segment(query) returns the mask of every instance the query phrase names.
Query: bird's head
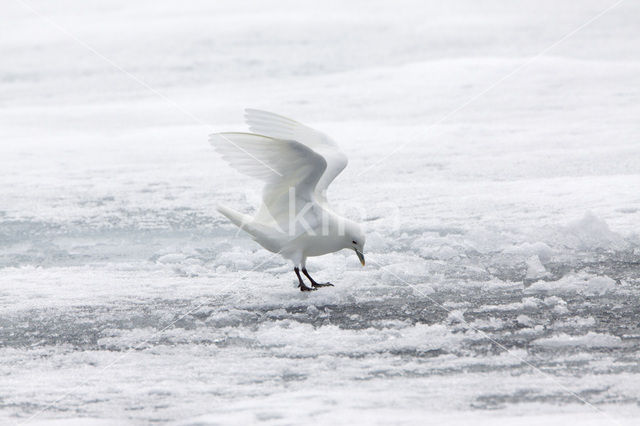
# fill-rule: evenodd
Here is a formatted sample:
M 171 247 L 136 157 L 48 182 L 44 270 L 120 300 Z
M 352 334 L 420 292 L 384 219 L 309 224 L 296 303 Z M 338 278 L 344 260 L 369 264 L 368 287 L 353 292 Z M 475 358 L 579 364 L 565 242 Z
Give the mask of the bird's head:
M 351 221 L 347 221 L 345 225 L 345 233 L 344 238 L 345 244 L 345 248 L 352 249 L 354 250 L 363 266 L 365 265 L 365 260 L 363 252 L 366 238 L 359 224 Z

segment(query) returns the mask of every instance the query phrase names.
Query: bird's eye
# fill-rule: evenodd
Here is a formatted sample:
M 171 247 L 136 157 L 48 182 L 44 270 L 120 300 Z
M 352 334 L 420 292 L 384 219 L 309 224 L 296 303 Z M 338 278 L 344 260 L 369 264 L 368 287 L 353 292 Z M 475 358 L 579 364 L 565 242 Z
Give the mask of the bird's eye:
M 352 241 L 353 244 L 357 244 L 357 242 L 356 241 Z

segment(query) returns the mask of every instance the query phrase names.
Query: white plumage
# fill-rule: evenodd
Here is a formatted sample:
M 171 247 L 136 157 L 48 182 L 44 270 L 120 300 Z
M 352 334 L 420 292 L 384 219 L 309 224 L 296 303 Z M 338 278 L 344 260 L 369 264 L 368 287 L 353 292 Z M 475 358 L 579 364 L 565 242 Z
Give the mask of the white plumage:
M 223 206 L 219 206 L 219 211 L 249 234 L 260 244 L 267 249 L 293 261 L 301 290 L 310 290 L 330 283 L 318 284 L 306 272 L 306 258 L 312 256 L 317 256 L 348 248 L 354 249 L 364 266 L 363 250 L 365 238 L 358 224 L 338 215 L 330 209 L 326 196 L 327 188 L 348 163 L 347 158 L 327 135 L 294 120 L 266 111 L 246 109 L 245 117 L 252 133 L 233 132 L 212 134 L 209 140 L 226 161 L 240 172 L 264 182 L 262 204 L 253 218 Z M 312 283 L 311 288 L 305 285 L 299 274 L 299 266 Z

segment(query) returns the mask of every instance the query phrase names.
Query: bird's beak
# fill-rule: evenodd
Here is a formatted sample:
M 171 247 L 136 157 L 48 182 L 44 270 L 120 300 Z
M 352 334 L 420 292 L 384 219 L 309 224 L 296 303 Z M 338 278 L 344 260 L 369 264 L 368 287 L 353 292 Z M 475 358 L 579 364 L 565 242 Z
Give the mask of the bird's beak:
M 359 249 L 354 249 L 363 267 L 364 265 L 365 267 L 365 259 L 363 253 L 358 250 Z

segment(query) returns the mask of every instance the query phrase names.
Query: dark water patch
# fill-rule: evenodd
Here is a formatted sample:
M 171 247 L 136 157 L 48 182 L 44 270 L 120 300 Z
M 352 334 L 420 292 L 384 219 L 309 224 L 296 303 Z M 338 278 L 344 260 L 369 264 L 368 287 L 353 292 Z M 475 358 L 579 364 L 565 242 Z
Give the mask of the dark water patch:
M 602 388 L 586 389 L 573 394 L 567 391 L 563 392 L 559 391 L 544 393 L 531 389 L 523 389 L 510 394 L 502 393 L 487 394 L 478 396 L 471 405 L 473 408 L 482 409 L 501 409 L 508 405 L 523 403 L 533 403 L 562 404 L 579 403 L 584 404 L 585 401 L 591 404 L 606 403 L 603 397 L 608 390 L 607 386 Z

